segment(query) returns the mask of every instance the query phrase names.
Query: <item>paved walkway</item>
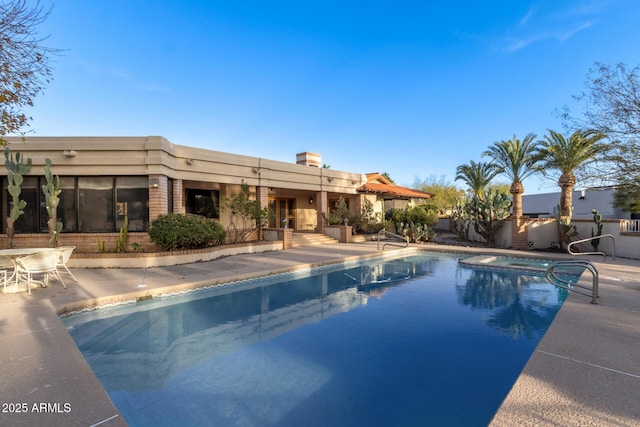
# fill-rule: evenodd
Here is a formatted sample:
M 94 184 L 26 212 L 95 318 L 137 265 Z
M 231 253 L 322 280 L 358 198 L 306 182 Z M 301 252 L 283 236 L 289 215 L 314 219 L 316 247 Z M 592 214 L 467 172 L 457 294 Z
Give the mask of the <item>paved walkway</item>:
M 68 289 L 64 289 L 53 279 L 49 288 L 34 290 L 30 298 L 25 293 L 0 295 L 0 344 L 2 359 L 0 366 L 1 425 L 50 426 L 85 425 L 117 426 L 126 425 L 60 321 L 58 313 L 92 303 L 101 304 L 174 290 L 251 277 L 378 254 L 375 243 L 313 246 L 274 252 L 228 257 L 212 261 L 169 267 L 142 269 L 72 269 L 80 283 L 67 279 Z M 640 425 L 640 261 L 617 260 L 617 262 L 597 263 L 601 276 L 601 300 L 599 305 L 589 305 L 589 298 L 575 294 L 569 297 L 494 420 L 493 425 Z M 485 249 L 433 246 L 437 250 L 465 250 L 482 253 Z

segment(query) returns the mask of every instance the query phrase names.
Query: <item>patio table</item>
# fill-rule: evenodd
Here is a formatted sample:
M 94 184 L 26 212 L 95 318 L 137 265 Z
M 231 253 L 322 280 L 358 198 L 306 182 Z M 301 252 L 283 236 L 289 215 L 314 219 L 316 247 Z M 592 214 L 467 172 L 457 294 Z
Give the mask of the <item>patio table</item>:
M 37 253 L 52 251 L 57 250 L 54 248 L 16 248 L 12 249 L 0 249 L 0 255 L 9 258 L 13 265 L 13 270 L 10 276 L 6 277 L 2 293 L 7 294 L 7 285 L 10 281 L 15 280 L 13 293 L 17 293 L 19 290 L 16 259 L 22 256 L 31 255 Z M 24 289 L 20 289 L 20 291 L 28 291 L 27 286 L 31 286 L 33 284 L 25 284 Z M 31 288 L 37 287 L 36 285 Z

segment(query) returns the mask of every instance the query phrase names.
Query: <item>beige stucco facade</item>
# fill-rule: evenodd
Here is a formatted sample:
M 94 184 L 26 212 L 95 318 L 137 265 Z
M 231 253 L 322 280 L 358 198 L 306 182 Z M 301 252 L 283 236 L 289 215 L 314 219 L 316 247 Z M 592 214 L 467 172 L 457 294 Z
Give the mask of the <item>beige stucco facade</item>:
M 200 194 L 214 192 L 219 204 L 227 197 L 239 193 L 242 182 L 248 185 L 253 196 L 265 207 L 276 208 L 279 218 L 272 220 L 272 226 L 280 227 L 284 225 L 299 231 L 321 231 L 323 226 L 322 214 L 327 212 L 332 201 L 342 197 L 349 201 L 350 210 L 356 212 L 363 206 L 365 197 L 372 198 L 377 208 L 382 209 L 383 203 L 374 195 L 361 194 L 356 190 L 367 181 L 367 175 L 317 167 L 317 154 L 312 153 L 314 164 L 304 165 L 174 144 L 161 136 L 139 137 L 8 137 L 8 146 L 11 153 L 20 152 L 26 158 L 32 159 L 33 165 L 28 176 L 43 177 L 45 159 L 51 159 L 53 173 L 63 178 L 75 178 L 76 209 L 82 209 L 83 189 L 76 178 L 90 180 L 99 177 L 144 177 L 148 194 L 145 223 L 130 220 L 130 231 L 144 231 L 156 216 L 170 212 L 185 213 L 190 209 L 186 199 L 190 191 Z M 108 230 L 111 225 L 91 224 L 93 217 L 80 217 L 75 229 L 64 230 L 68 232 L 110 231 L 115 232 L 121 222 L 114 218 L 112 230 Z M 3 191 L 2 205 L 3 219 L 7 217 L 10 201 L 7 192 Z M 220 209 L 217 219 L 226 227 L 229 222 L 229 212 Z M 114 195 L 114 217 L 123 213 L 117 195 Z M 6 189 L 6 169 L 0 171 Z M 129 202 L 126 212 L 130 212 L 133 204 Z M 296 158 L 296 153 L 291 153 L 292 160 Z M 42 178 L 37 178 L 38 185 L 42 183 Z M 114 188 L 119 182 L 114 178 Z M 42 227 L 34 232 L 44 232 Z M 92 189 L 98 185 L 91 182 Z

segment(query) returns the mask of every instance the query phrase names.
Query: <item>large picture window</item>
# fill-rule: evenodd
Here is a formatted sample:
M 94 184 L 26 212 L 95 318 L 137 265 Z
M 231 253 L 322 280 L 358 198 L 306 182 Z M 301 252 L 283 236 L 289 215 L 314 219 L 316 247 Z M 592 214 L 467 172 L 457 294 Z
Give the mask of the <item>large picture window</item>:
M 147 177 L 110 177 L 60 177 L 60 188 L 59 201 L 56 214 L 57 218 L 63 225 L 62 232 L 117 232 L 124 223 L 124 217 L 128 216 L 130 231 L 143 231 L 148 228 L 149 216 L 149 194 Z M 25 177 L 19 198 L 27 203 L 23 215 L 15 222 L 15 233 L 48 233 L 48 217 L 45 198 L 41 188 L 46 182 L 44 177 Z M 7 178 L 2 178 L 2 185 L 6 202 L 7 216 L 11 208 L 11 197 L 8 193 Z M 6 230 L 6 215 L 1 223 Z
M 116 180 L 116 229 L 118 230 L 123 226 L 125 216 L 127 216 L 129 225 L 128 229 L 132 231 L 144 231 L 147 227 L 149 215 L 148 202 L 149 197 L 147 177 L 118 177 Z
M 78 206 L 79 232 L 111 232 L 118 231 L 124 224 L 125 216 L 128 217 L 129 224 L 128 231 L 143 231 L 147 229 L 149 216 L 148 209 L 148 177 L 79 177 L 78 182 L 79 201 Z
M 186 189 L 186 212 L 188 213 L 200 215 L 210 218 L 219 219 L 219 190 L 190 189 Z
M 26 202 L 24 212 L 15 223 L 14 227 L 15 233 L 44 233 L 48 232 L 48 223 L 49 217 L 46 208 L 46 198 L 42 191 L 42 186 L 46 184 L 46 180 L 42 177 L 25 177 L 21 189 L 20 199 Z M 61 193 L 59 195 L 59 202 L 56 213 L 57 221 L 63 222 L 63 231 L 76 231 L 76 218 L 75 207 L 76 203 L 75 178 L 60 178 Z M 7 182 L 6 178 L 3 178 L 3 189 L 7 203 L 7 215 L 9 215 L 12 205 L 12 198 L 8 193 Z M 3 227 L 7 227 L 6 216 L 2 220 Z
M 79 232 L 110 232 L 115 231 L 114 214 L 114 198 L 113 177 L 80 177 L 78 180 L 79 202 Z

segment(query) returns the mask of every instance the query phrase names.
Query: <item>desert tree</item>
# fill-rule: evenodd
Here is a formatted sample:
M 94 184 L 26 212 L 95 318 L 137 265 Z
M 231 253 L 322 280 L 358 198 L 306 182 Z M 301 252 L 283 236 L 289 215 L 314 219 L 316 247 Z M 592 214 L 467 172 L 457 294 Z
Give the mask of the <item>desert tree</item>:
M 621 63 L 613 66 L 597 62 L 588 71 L 585 89 L 579 94 L 572 98 L 581 105 L 581 114 L 577 116 L 566 106 L 561 113 L 565 127 L 570 131 L 582 129 L 593 129 L 608 136 L 610 149 L 606 161 L 590 167 L 587 177 L 597 185 L 615 185 L 618 200 L 622 203 L 618 205 L 625 210 L 635 211 L 640 199 L 630 200 L 629 197 L 637 197 L 640 192 L 640 65 L 631 68 Z
M 25 0 L 6 0 L 0 2 L 0 145 L 7 145 L 4 137 L 10 134 L 24 134 L 24 128 L 29 126 L 30 117 L 25 114 L 25 108 L 33 106 L 35 97 L 43 91 L 45 86 L 51 79 L 50 56 L 60 51 L 43 45 L 47 38 L 39 35 L 38 26 L 44 22 L 50 13 L 50 9 L 44 9 L 38 0 L 36 3 Z
M 438 211 L 443 214 L 451 211 L 455 208 L 458 201 L 464 193 L 464 191 L 457 188 L 455 184 L 448 181 L 445 175 L 438 176 L 434 175 L 431 175 L 423 180 L 417 177 L 416 177 L 412 186 L 412 188 L 435 195 L 431 200 L 430 198 L 428 204 L 436 207 Z

